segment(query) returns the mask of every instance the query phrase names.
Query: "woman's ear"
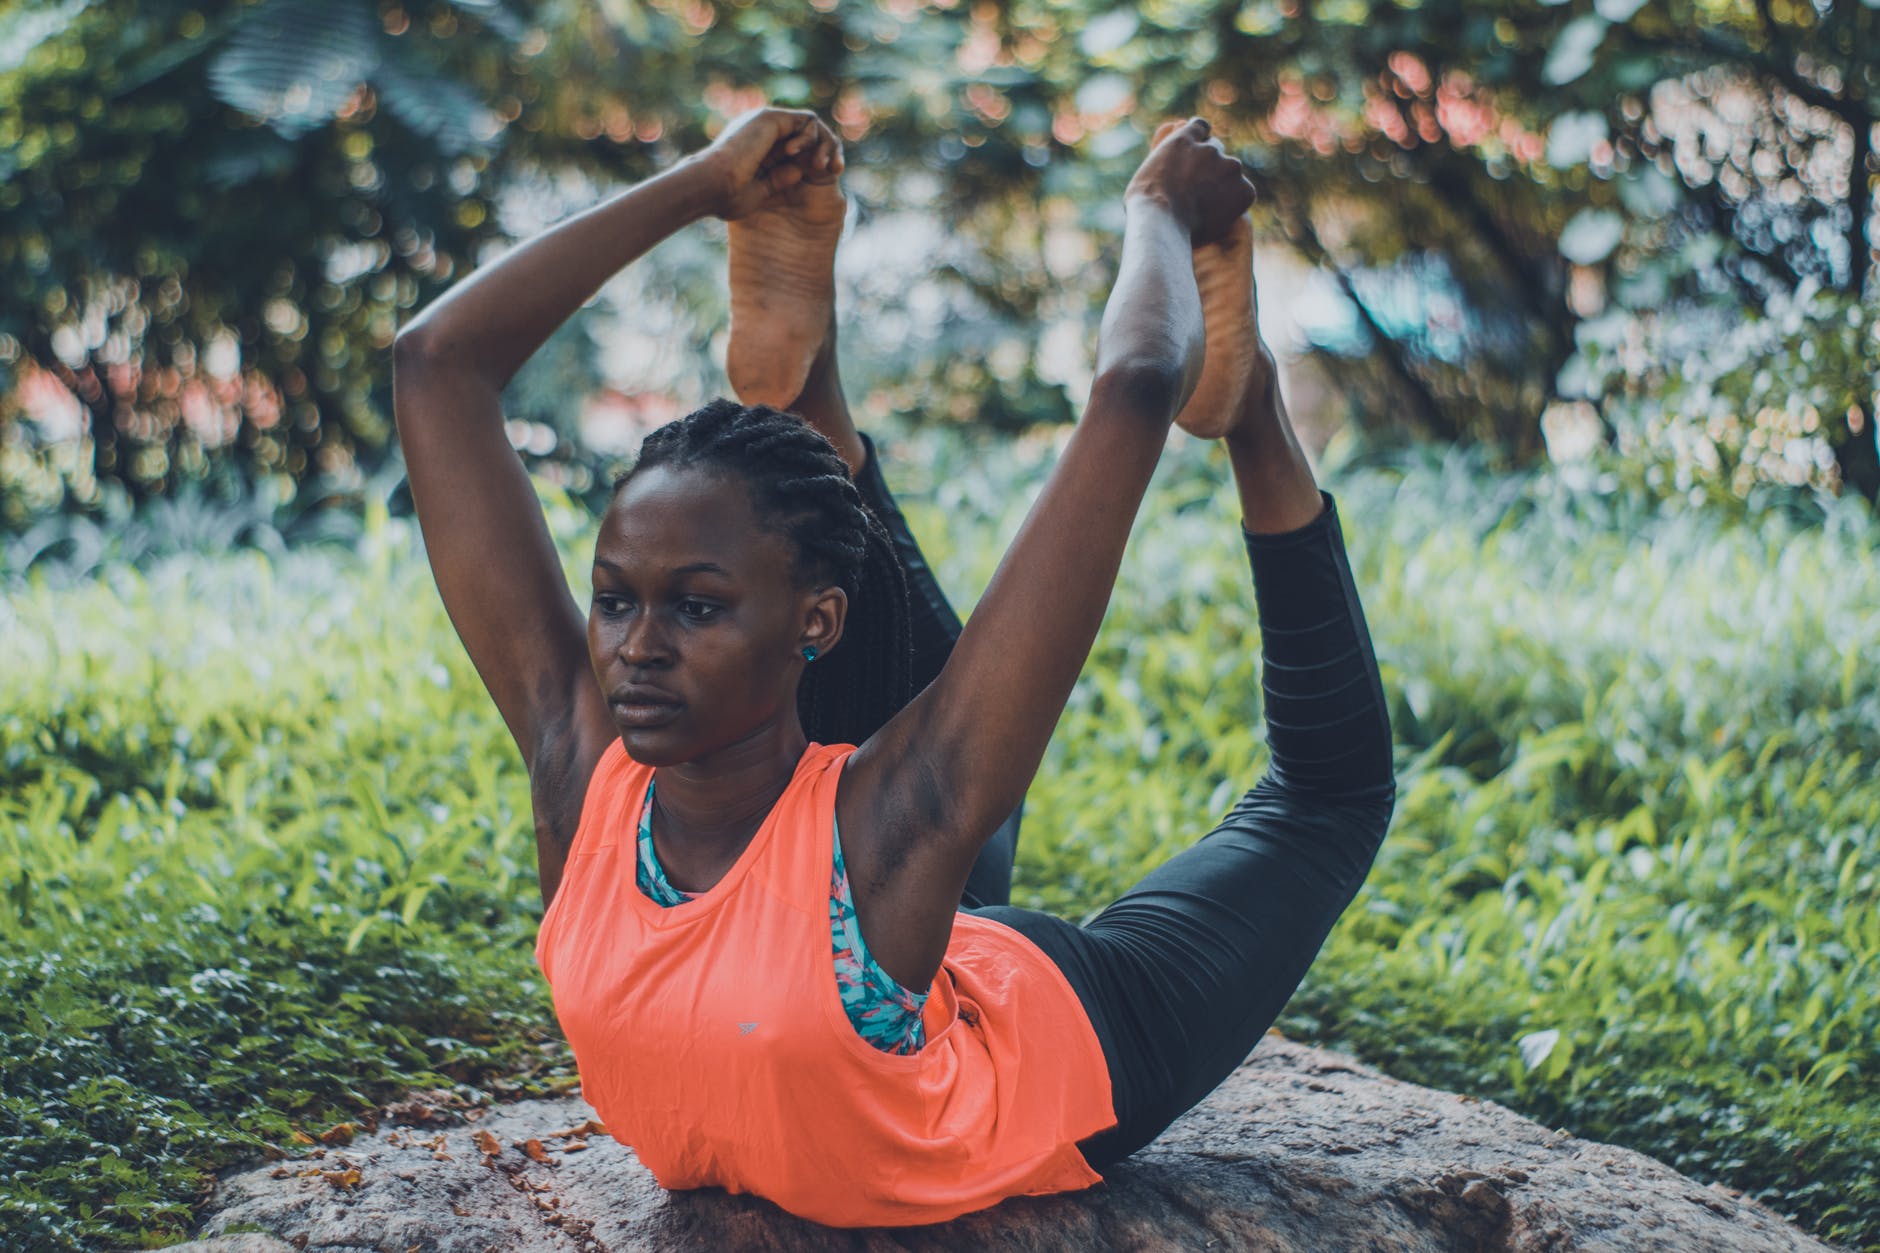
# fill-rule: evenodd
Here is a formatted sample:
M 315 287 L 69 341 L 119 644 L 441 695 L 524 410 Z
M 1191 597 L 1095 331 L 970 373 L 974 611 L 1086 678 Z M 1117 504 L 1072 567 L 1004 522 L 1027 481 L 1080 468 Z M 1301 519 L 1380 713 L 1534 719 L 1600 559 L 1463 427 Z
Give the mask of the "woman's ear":
M 799 650 L 814 649 L 817 656 L 827 654 L 842 638 L 848 606 L 846 592 L 837 585 L 815 590 L 806 604 L 802 629 L 798 643 Z

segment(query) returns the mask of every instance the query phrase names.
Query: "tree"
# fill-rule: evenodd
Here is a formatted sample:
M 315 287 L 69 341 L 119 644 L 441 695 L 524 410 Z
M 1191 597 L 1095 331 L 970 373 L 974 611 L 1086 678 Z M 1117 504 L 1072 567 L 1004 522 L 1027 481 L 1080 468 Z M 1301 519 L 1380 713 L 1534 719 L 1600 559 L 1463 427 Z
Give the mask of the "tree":
M 96 481 L 117 482 L 138 500 L 214 466 L 243 476 L 332 474 L 385 448 L 389 434 L 385 372 L 374 359 L 390 346 L 397 316 L 460 271 L 478 244 L 494 236 L 490 202 L 502 170 L 496 156 L 501 122 L 478 99 L 514 77 L 508 62 L 522 55 L 484 4 L 438 5 L 420 17 L 431 31 L 479 9 L 491 39 L 454 40 L 421 34 L 409 14 L 385 18 L 358 0 L 271 0 L 263 5 L 78 0 L 44 10 L 0 82 L 0 159 L 12 167 L 0 191 L 0 324 L 18 368 L 52 371 L 88 410 L 92 457 L 69 477 L 67 491 L 84 497 Z M 473 92 L 457 79 L 474 73 L 488 86 Z
M 1111 11 L 1090 21 L 1088 6 L 1055 0 L 1009 0 L 998 18 L 1009 48 L 1052 28 L 1076 36 L 1050 40 L 1040 73 L 1066 87 L 1092 73 L 1116 77 L 1137 112 L 1206 112 L 1240 136 L 1268 194 L 1269 229 L 1333 275 L 1355 309 L 1357 343 L 1322 343 L 1353 396 L 1352 417 L 1373 427 L 1487 441 L 1522 457 L 1539 451 L 1539 418 L 1577 346 L 1581 321 L 1615 308 L 1648 311 L 1689 301 L 1762 302 L 1810 279 L 1858 297 L 1875 284 L 1872 139 L 1880 58 L 1872 55 L 1875 9 L 1857 0 L 1810 5 L 1679 0 L 1449 0 L 1435 5 L 1373 0 L 1272 0 Z M 1852 428 L 1842 415 L 1830 433 L 1846 482 L 1871 498 L 1878 492 L 1871 422 Z

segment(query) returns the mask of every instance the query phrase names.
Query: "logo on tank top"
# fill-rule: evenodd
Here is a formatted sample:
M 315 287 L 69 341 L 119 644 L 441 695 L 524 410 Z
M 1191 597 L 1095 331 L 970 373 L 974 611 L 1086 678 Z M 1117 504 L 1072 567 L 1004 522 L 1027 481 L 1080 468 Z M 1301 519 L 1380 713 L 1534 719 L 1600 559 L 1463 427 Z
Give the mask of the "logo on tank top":
M 746 1036 L 752 1033 L 760 1024 L 757 1022 L 739 1022 L 740 1036 Z

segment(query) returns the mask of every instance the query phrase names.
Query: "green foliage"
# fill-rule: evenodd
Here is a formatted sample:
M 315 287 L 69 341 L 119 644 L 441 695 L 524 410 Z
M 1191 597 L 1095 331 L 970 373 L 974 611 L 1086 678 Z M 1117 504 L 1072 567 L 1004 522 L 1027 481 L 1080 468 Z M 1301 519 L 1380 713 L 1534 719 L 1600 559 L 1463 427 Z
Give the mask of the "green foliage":
M 187 1223 L 204 1169 L 365 1113 L 403 1088 L 481 1084 L 520 1091 L 564 1077 L 568 1062 L 531 957 L 537 901 L 526 779 L 445 619 L 405 529 L 379 517 L 354 557 L 303 549 L 281 558 L 175 556 L 146 574 L 119 564 L 92 585 L 24 592 L 9 599 L 0 631 L 17 662 L 0 731 L 0 1054 L 0 1243 L 9 1248 L 87 1248 L 176 1238 Z
M 1880 577 L 1868 560 L 1880 529 L 1859 503 L 1797 497 L 1698 512 L 1629 487 L 1572 490 L 1560 477 L 1491 474 L 1477 457 L 1422 455 L 1340 471 L 1332 478 L 1392 704 L 1401 799 L 1378 865 L 1282 1021 L 1288 1032 L 1356 1051 L 1395 1074 L 1500 1100 L 1549 1123 L 1649 1152 L 1696 1176 L 1744 1189 L 1831 1240 L 1880 1250 L 1880 1071 L 1874 1067 L 1880 888 L 1880 697 L 1863 662 L 1880 646 Z M 443 616 L 409 523 L 374 512 L 356 550 L 173 556 L 55 587 L 48 570 L 16 585 L 0 608 L 0 648 L 13 660 L 0 738 L 0 1225 L 8 1247 L 80 1248 L 170 1241 L 184 1231 L 204 1169 L 360 1115 L 407 1085 L 470 1085 L 496 1093 L 568 1083 L 570 1064 L 528 950 L 538 915 L 527 786 L 514 750 Z M 1205 829 L 1264 768 L 1249 590 L 1222 468 L 1192 444 L 1171 455 L 1135 538 L 1108 621 L 1028 801 L 1017 901 L 1082 916 Z M 1054 455 L 1049 438 L 975 447 L 930 431 L 889 445 L 892 471 L 931 557 L 963 607 L 983 584 Z M 584 515 L 551 491 L 550 524 L 575 572 L 590 540 Z
M 73 449 L 46 449 L 7 412 L 5 451 L 41 471 L 12 467 L 0 522 L 16 530 L 52 502 L 95 509 L 116 490 L 140 501 L 221 467 L 242 481 L 348 479 L 381 459 L 390 437 L 388 351 L 400 316 L 439 290 L 495 232 L 491 200 L 500 163 L 496 120 L 458 81 L 474 74 L 484 95 L 507 91 L 512 61 L 495 5 L 417 4 L 394 36 L 369 2 L 84 0 L 45 9 L 0 85 L 0 386 L 32 382 L 43 371 L 78 398 L 90 418 L 90 437 Z M 483 11 L 462 24 L 489 35 L 454 39 L 460 10 Z

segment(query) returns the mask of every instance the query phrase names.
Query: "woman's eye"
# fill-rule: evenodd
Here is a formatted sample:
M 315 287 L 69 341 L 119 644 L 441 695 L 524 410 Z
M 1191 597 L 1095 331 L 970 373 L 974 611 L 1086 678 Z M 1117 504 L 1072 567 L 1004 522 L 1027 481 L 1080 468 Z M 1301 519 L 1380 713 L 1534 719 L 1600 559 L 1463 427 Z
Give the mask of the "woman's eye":
M 702 601 L 687 599 L 679 603 L 680 612 L 689 618 L 700 621 L 708 620 L 719 612 L 719 607 Z
M 594 607 L 604 616 L 613 617 L 625 612 L 627 605 L 625 598 L 606 594 L 601 594 L 593 597 Z

